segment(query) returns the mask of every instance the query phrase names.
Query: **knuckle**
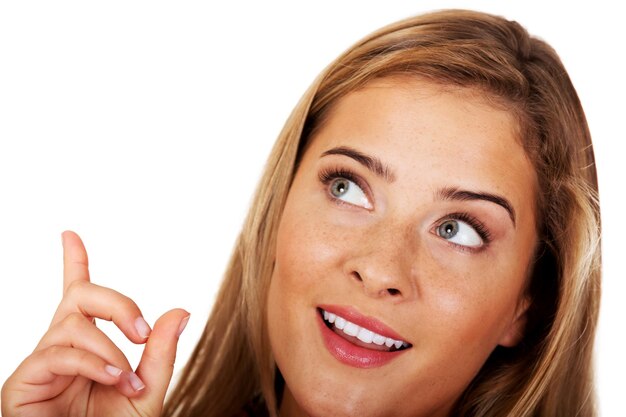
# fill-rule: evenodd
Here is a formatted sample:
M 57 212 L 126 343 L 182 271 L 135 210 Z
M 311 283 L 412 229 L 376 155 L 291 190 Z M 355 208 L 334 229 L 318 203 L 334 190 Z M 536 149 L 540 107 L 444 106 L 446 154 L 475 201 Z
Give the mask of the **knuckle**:
M 77 366 L 78 365 L 84 365 L 88 363 L 90 358 L 90 354 L 86 351 L 82 350 L 77 350 L 75 359 L 76 359 Z
M 82 313 L 74 312 L 67 315 L 63 320 L 63 326 L 73 329 L 82 328 L 87 322 L 86 317 Z
M 114 291 L 115 296 L 111 300 L 115 307 L 113 312 L 118 314 L 112 314 L 113 320 L 116 316 L 119 318 L 125 317 L 132 318 L 136 315 L 139 310 L 138 306 L 132 299 L 125 295 L 116 291 Z
M 79 299 L 81 295 L 89 284 L 89 283 L 81 280 L 72 281 L 68 286 L 66 290 L 66 297 L 73 299 Z
M 121 301 L 122 307 L 125 311 L 134 312 L 138 310 L 140 310 L 139 309 L 136 303 L 130 298 L 126 296 L 122 295 Z
M 64 349 L 60 346 L 54 345 L 48 347 L 42 351 L 40 351 L 40 353 L 45 361 L 49 363 L 56 360 L 61 356 Z
M 110 288 L 100 287 L 106 289 L 106 297 L 111 305 L 112 309 L 109 319 L 110 319 L 116 316 L 116 312 L 124 316 L 129 315 L 136 315 L 139 309 L 136 303 L 129 297 L 113 289 Z
M 50 366 L 58 366 L 74 368 L 78 368 L 88 363 L 90 358 L 89 352 L 78 349 L 71 349 L 63 346 L 53 345 L 41 351 L 42 359 Z

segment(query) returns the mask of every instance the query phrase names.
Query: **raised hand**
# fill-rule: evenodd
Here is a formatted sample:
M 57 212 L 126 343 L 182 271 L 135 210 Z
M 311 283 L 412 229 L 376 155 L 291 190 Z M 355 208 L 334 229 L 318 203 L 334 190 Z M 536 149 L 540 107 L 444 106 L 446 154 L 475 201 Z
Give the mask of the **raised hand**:
M 160 416 L 164 398 L 172 375 L 178 339 L 188 321 L 189 313 L 181 309 L 174 309 L 161 316 L 151 330 L 136 304 L 129 298 L 111 289 L 99 286 L 90 282 L 87 253 L 81 240 L 75 233 L 67 231 L 63 233 L 64 275 L 63 297 L 49 328 L 32 354 L 23 361 L 2 387 L 1 401 L 3 417 L 124 416 Z M 95 318 L 112 321 L 133 343 L 146 345 L 139 365 L 134 373 L 124 353 L 95 325 Z

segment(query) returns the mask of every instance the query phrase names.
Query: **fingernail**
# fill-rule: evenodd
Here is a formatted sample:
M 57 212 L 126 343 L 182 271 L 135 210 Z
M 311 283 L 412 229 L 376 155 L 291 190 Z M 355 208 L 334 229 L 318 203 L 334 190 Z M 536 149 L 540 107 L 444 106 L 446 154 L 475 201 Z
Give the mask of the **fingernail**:
M 105 365 L 105 371 L 109 374 L 115 377 L 119 376 L 122 372 L 122 370 L 114 366 L 110 365 L 106 364 L 108 365 Z
M 129 375 L 129 381 L 132 387 L 135 391 L 139 391 L 144 389 L 145 385 L 138 376 L 134 373 L 130 372 Z
M 180 336 L 183 332 L 185 328 L 186 327 L 190 317 L 190 315 L 187 316 L 181 320 L 178 331 L 177 336 L 180 337 Z
M 140 316 L 135 321 L 135 328 L 140 336 L 145 339 L 148 338 L 149 334 L 150 334 L 151 330 L 148 324 L 144 319 L 144 318 Z

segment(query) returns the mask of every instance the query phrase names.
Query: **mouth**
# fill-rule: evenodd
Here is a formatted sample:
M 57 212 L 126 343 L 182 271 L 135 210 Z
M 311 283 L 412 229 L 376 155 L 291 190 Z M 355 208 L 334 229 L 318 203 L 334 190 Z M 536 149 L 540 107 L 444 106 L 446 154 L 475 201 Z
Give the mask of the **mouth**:
M 318 310 L 322 317 L 326 326 L 340 336 L 354 344 L 365 348 L 379 351 L 392 352 L 409 348 L 411 345 L 403 340 L 399 340 L 379 334 L 365 327 L 360 326 L 347 320 L 346 318 L 319 308 Z
M 317 309 L 324 342 L 331 354 L 342 363 L 359 368 L 370 368 L 384 365 L 413 346 L 406 341 L 382 323 L 375 319 L 365 317 L 351 309 L 338 306 L 324 306 Z

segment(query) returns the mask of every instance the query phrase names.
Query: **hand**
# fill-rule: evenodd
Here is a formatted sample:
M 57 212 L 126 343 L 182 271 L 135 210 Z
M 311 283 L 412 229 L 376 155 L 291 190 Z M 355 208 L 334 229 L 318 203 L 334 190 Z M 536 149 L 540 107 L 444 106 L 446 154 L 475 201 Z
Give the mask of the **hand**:
M 174 309 L 161 316 L 151 330 L 136 304 L 129 298 L 113 290 L 90 283 L 87 254 L 81 240 L 75 233 L 67 231 L 63 233 L 64 273 L 63 297 L 49 328 L 32 354 L 26 358 L 4 384 L 1 395 L 2 417 L 119 416 L 159 416 L 172 374 L 178 339 L 188 320 L 189 313 L 181 309 Z M 146 344 L 140 363 L 134 373 L 123 352 L 95 325 L 95 318 L 113 321 L 129 340 L 137 344 Z

